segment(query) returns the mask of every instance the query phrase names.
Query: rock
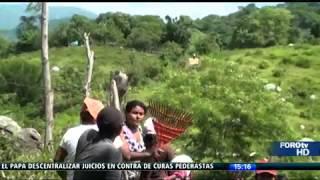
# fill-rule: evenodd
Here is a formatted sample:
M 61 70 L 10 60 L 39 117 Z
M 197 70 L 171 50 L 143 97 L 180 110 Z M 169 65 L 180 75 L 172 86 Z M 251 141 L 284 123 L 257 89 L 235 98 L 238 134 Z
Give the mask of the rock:
M 5 137 L 17 139 L 16 144 L 14 144 L 20 148 L 31 150 L 41 149 L 42 144 L 41 137 L 41 136 L 37 130 L 33 128 L 21 128 L 17 123 L 17 122 L 10 118 L 5 116 L 0 116 L 0 131 L 1 131 L 3 135 L 1 136 Z
M 42 147 L 41 136 L 36 129 L 32 128 L 25 128 L 21 130 L 18 135 L 19 140 L 22 142 L 22 146 L 29 149 L 41 149 Z
M 271 91 L 281 92 L 282 91 L 281 87 L 276 85 L 277 84 L 271 83 L 267 84 L 264 86 L 265 91 L 266 90 Z
M 10 118 L 5 116 L 0 116 L 0 130 L 10 134 L 12 135 L 16 135 L 21 131 L 21 127 L 16 123 L 18 122 L 16 122 Z
M 317 99 L 317 96 L 315 94 L 311 94 L 313 95 L 310 95 L 310 99 L 313 100 Z
M 61 71 L 59 70 L 61 69 L 57 66 L 53 66 L 52 69 L 52 71 L 57 72 Z

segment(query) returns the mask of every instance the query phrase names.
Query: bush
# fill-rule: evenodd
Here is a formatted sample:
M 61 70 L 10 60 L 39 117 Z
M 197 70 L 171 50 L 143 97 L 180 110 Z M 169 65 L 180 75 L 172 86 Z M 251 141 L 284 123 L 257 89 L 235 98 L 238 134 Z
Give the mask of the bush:
M 274 54 L 272 53 L 270 54 L 269 54 L 268 58 L 272 60 L 274 60 L 278 57 Z
M 272 74 L 274 78 L 275 77 L 283 77 L 283 76 L 285 73 L 285 69 L 279 69 L 281 68 L 273 70 Z
M 134 86 L 146 84 L 149 80 L 154 80 L 159 77 L 162 71 L 163 70 L 160 62 L 153 59 L 143 59 L 145 58 L 140 59 L 136 59 L 136 57 L 131 55 L 130 58 L 130 63 L 125 67 L 129 77 L 130 84 Z
M 215 67 L 214 69 L 206 71 L 175 71 L 171 77 L 167 78 L 165 87 L 151 95 L 154 99 L 166 104 L 182 109 L 193 114 L 193 124 L 189 129 L 188 133 L 183 136 L 180 140 L 181 146 L 186 147 L 185 151 L 197 162 L 212 162 L 217 161 L 221 162 L 250 161 L 254 161 L 254 158 L 249 156 L 249 152 L 254 149 L 262 156 L 268 156 L 267 143 L 279 139 L 290 139 L 291 134 L 290 130 L 283 128 L 288 125 L 286 119 L 288 113 L 291 113 L 291 108 L 288 104 L 278 101 L 278 94 L 274 93 L 267 93 L 261 88 L 265 84 L 257 76 L 257 72 L 253 69 L 242 69 L 234 63 L 227 63 L 224 61 L 212 61 L 206 67 Z M 257 140 L 259 136 L 259 147 L 254 145 Z M 233 152 L 237 152 L 238 156 L 233 156 Z M 269 115 L 272 111 L 272 116 Z
M 293 60 L 289 57 L 284 57 L 283 59 L 282 57 L 281 63 L 287 65 L 288 64 L 292 64 L 293 62 Z
M 302 54 L 307 56 L 311 56 L 314 55 L 314 52 L 310 50 L 306 51 L 302 51 L 304 52 Z
M 310 68 L 311 66 L 311 61 L 308 59 L 304 57 L 301 58 L 301 57 L 297 60 L 296 60 L 295 64 L 297 67 L 304 68 Z
M 268 62 L 264 60 L 265 61 L 260 62 L 258 66 L 259 69 L 266 69 L 270 66 Z
M 13 61 L 2 61 L 0 64 L 0 76 L 1 78 L 0 93 L 15 93 L 17 97 L 18 104 L 24 105 L 29 102 L 34 102 L 39 103 L 41 99 L 39 95 L 42 91 L 42 86 L 40 85 L 42 82 L 42 78 L 41 69 L 40 65 L 31 64 L 26 61 L 15 60 Z
M 254 54 L 252 55 L 259 56 L 263 55 L 263 51 L 260 49 L 256 50 L 252 53 Z
M 168 42 L 164 44 L 161 50 L 161 56 L 160 54 L 161 59 L 165 60 L 166 59 L 171 61 L 175 61 L 175 62 L 179 60 L 179 59 L 183 54 L 183 50 L 180 46 L 180 45 L 174 42 Z

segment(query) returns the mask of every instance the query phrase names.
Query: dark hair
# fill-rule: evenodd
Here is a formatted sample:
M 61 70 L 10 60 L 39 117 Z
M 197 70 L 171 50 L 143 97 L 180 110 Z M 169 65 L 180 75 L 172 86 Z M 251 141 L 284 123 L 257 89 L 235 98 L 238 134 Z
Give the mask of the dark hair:
M 81 123 L 87 123 L 91 124 L 90 123 L 94 124 L 95 122 L 95 121 L 91 114 L 86 110 L 84 109 L 86 109 L 86 105 L 83 105 L 83 106 L 80 112 L 80 117 Z
M 147 113 L 147 109 L 146 105 L 142 102 L 137 100 L 133 100 L 129 102 L 128 102 L 125 108 L 125 112 L 128 113 L 134 108 L 137 106 L 139 106 L 143 108 L 144 110 L 145 115 Z
M 99 134 L 104 137 L 113 138 L 120 134 L 124 120 L 124 118 L 120 111 L 112 107 L 104 107 L 99 113 L 97 117 L 97 125 L 99 130 Z
M 146 147 L 146 149 L 148 149 L 157 144 L 157 136 L 154 134 L 145 134 L 143 138 L 144 143 Z

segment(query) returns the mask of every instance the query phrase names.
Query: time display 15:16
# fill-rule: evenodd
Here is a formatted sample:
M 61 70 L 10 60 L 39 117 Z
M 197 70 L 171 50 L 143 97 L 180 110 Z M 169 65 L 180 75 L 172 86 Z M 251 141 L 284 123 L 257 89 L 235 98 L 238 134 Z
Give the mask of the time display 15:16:
M 256 170 L 256 165 L 254 164 L 240 163 L 236 163 L 234 164 L 229 164 L 228 170 L 237 171 L 241 170 L 242 171 L 251 171 Z

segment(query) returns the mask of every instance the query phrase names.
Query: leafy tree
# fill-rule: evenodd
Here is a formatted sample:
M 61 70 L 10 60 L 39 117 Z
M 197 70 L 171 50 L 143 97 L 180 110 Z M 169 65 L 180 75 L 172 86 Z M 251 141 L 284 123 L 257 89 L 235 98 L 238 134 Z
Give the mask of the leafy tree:
M 124 38 L 128 38 L 127 37 L 131 32 L 131 16 L 127 14 L 119 12 L 113 13 L 109 12 L 107 13 L 101 14 L 97 17 L 96 22 L 98 24 L 108 24 L 116 27 L 113 28 L 120 30 L 120 32 L 122 32 Z
M 105 21 L 99 20 L 97 25 L 93 34 L 93 37 L 96 41 L 101 42 L 104 44 L 110 43 L 112 44 L 117 43 L 115 44 L 120 44 L 124 43 L 124 36 L 120 29 L 119 28 L 115 23 L 113 20 L 109 20 Z
M 287 43 L 288 39 L 288 34 L 290 30 L 290 22 L 293 16 L 288 10 L 281 8 L 276 8 L 266 7 L 255 11 L 250 14 L 238 22 L 237 28 L 235 30 L 233 34 L 232 41 L 232 46 L 238 48 L 262 47 L 275 45 L 279 44 L 283 44 Z
M 49 45 L 52 46 L 68 46 L 68 45 L 70 41 L 68 37 L 68 35 L 69 23 L 62 23 L 52 32 L 50 33 L 49 31 Z
M 28 16 L 22 16 L 20 19 L 21 23 L 18 25 L 17 30 L 16 32 L 18 41 L 16 45 L 16 48 L 18 52 L 21 51 L 32 51 L 40 48 L 40 30 L 38 26 L 36 25 L 37 21 L 37 17 L 35 16 L 26 17 Z
M 190 27 L 192 22 L 190 18 L 185 16 L 180 16 L 179 21 L 177 18 L 173 18 L 173 20 L 170 16 L 166 16 L 167 23 L 166 24 L 166 29 L 162 39 L 163 42 L 170 41 L 176 42 L 176 43 L 180 44 L 183 48 L 187 48 L 189 44 L 190 36 L 191 38 L 191 33 L 189 30 Z
M 206 35 L 198 40 L 195 44 L 195 50 L 200 54 L 207 54 L 216 50 L 219 50 L 219 46 L 217 41 L 218 41 L 216 36 L 213 34 L 206 34 Z
M 319 3 L 311 2 L 313 3 L 303 3 L 299 2 L 301 3 L 288 3 L 277 5 L 280 7 L 288 9 L 292 14 L 294 16 L 292 20 L 292 26 L 294 30 L 292 30 L 293 35 L 291 35 L 299 38 L 291 38 L 291 42 L 309 42 L 314 38 L 319 38 L 320 14 L 319 16 L 320 8 L 320 7 Z
M 84 32 L 92 32 L 93 30 L 93 22 L 91 22 L 91 20 L 84 16 L 80 15 L 75 15 L 71 18 L 67 32 L 68 37 L 71 42 L 76 41 L 80 42 L 79 43 L 79 44 L 83 44 L 83 36 Z
M 131 33 L 128 37 L 127 40 L 127 44 L 129 47 L 133 47 L 140 50 L 156 50 L 160 47 L 161 35 L 163 34 L 164 24 L 162 20 L 159 16 L 152 16 L 146 15 L 148 16 L 134 16 L 132 19 L 132 29 Z

